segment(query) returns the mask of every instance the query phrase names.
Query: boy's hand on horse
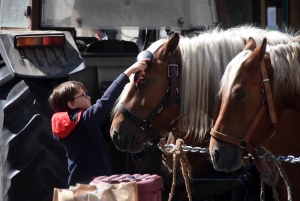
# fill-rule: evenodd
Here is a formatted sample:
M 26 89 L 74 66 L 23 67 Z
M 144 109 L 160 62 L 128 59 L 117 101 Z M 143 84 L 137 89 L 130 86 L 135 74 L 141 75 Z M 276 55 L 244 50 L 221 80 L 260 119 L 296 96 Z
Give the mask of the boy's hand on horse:
M 127 69 L 124 73 L 125 74 L 129 77 L 130 77 L 130 75 L 135 73 L 139 71 L 142 71 L 143 72 L 147 66 L 146 60 L 147 61 L 151 60 L 149 59 L 151 58 L 147 58 L 145 59 L 144 59 L 135 63 Z

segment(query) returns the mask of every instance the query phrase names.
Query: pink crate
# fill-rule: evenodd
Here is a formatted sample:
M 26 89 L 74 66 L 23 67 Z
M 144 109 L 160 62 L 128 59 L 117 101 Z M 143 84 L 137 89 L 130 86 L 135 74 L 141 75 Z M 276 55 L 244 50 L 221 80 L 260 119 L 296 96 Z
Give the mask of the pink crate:
M 139 175 L 141 174 L 136 174 L 132 175 L 128 174 L 123 174 L 121 175 L 103 176 L 99 176 L 89 183 L 92 184 L 96 184 L 100 182 L 105 182 L 113 184 L 123 182 L 127 182 L 135 180 L 137 183 L 138 193 L 138 197 L 139 201 L 161 201 L 162 199 L 163 182 L 162 177 L 159 176 L 154 174 L 153 175 L 145 174 Z

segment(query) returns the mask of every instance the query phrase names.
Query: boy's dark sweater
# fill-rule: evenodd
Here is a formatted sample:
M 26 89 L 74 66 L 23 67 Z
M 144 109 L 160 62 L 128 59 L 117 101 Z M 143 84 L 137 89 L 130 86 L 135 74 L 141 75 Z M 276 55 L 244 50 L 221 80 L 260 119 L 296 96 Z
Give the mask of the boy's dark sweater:
M 100 123 L 104 120 L 121 93 L 125 85 L 129 82 L 129 78 L 126 75 L 122 74 L 110 85 L 100 100 L 99 98 L 94 105 L 84 111 L 77 109 L 66 112 L 59 112 L 54 114 L 52 118 L 52 127 L 54 138 L 64 144 L 68 161 L 68 169 L 70 174 L 68 181 L 68 185 L 76 185 L 76 182 L 91 177 L 103 175 L 110 175 L 112 174 L 110 161 L 106 144 L 100 129 Z

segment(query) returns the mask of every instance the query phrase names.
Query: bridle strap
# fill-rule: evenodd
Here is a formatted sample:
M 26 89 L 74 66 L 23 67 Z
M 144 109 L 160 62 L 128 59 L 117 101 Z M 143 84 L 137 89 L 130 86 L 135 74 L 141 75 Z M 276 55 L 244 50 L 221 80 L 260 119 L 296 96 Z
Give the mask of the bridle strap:
M 158 137 L 153 134 L 153 131 L 151 127 L 154 120 L 160 113 L 169 102 L 169 106 L 174 106 L 176 102 L 180 107 L 181 103 L 181 99 L 179 95 L 178 90 L 176 87 L 177 82 L 176 82 L 178 75 L 178 65 L 176 64 L 175 55 L 176 50 L 170 56 L 169 61 L 170 59 L 170 62 L 168 68 L 168 77 L 170 77 L 170 84 L 166 94 L 160 103 L 148 117 L 144 120 L 141 119 L 125 108 L 122 103 L 117 106 L 118 109 L 123 115 L 128 117 L 143 129 L 149 136 L 152 141 L 155 141 Z
M 177 90 L 176 86 L 176 82 L 178 75 L 178 66 L 175 61 L 175 50 L 170 57 L 170 63 L 168 67 L 168 77 L 170 77 L 170 93 L 169 106 L 174 106 L 175 104 L 175 100 L 178 88 Z
M 250 125 L 246 133 L 246 134 L 243 139 L 244 142 L 249 143 L 251 137 L 260 120 L 267 109 L 267 108 L 264 103 L 264 101 L 261 106 L 254 119 Z
M 232 137 L 217 131 L 213 129 L 211 129 L 210 134 L 214 137 L 219 139 L 230 143 L 238 146 L 241 146 L 242 142 L 242 140 Z
M 262 104 L 254 119 L 250 125 L 246 133 L 246 134 L 242 140 L 227 135 L 220 132 L 216 131 L 213 129 L 212 128 L 210 134 L 215 137 L 219 139 L 236 145 L 244 149 L 249 153 L 252 153 L 255 149 L 251 144 L 250 146 L 249 141 L 255 129 L 261 118 L 267 109 L 265 105 L 263 104 Z
M 153 133 L 152 128 L 151 130 L 152 123 L 157 117 L 168 103 L 170 98 L 170 95 L 168 91 L 167 93 L 164 97 L 160 103 L 149 116 L 145 119 L 144 120 L 139 118 L 131 112 L 124 107 L 122 103 L 117 106 L 118 109 L 123 115 L 128 117 L 138 125 L 144 130 L 147 132 L 151 139 L 152 140 L 156 139 L 157 138 Z M 174 99 L 176 104 L 181 105 L 181 99 L 178 92 L 176 95 Z
M 262 72 L 263 83 L 265 91 L 264 91 L 266 95 L 267 103 L 270 117 L 273 124 L 276 124 L 278 122 L 276 113 L 275 112 L 273 98 L 271 90 L 270 81 L 268 77 L 268 76 L 267 72 L 266 67 L 263 59 L 260 64 L 261 74 Z
M 260 64 L 260 66 L 262 77 L 262 83 L 263 87 L 262 88 L 263 94 L 264 94 L 267 101 L 267 108 L 263 101 L 262 104 L 255 117 L 251 123 L 243 139 L 242 140 L 232 137 L 220 132 L 216 131 L 212 128 L 210 134 L 214 137 L 219 139 L 236 145 L 244 149 L 253 156 L 254 160 L 254 161 L 259 172 L 261 173 L 264 171 L 261 158 L 259 156 L 256 149 L 258 147 L 267 139 L 271 136 L 269 136 L 264 139 L 255 146 L 250 145 L 249 142 L 251 137 L 253 133 L 264 113 L 268 110 L 271 121 L 273 124 L 273 130 L 275 130 L 278 121 L 277 118 L 276 112 L 275 112 L 270 83 L 265 64 L 263 59 Z
M 156 138 L 156 137 L 153 133 L 153 132 L 151 128 L 151 123 L 148 122 L 148 118 L 145 120 L 143 120 L 137 117 L 123 106 L 123 104 L 119 104 L 118 107 L 118 109 L 123 115 L 128 117 L 138 125 L 144 130 L 146 131 L 149 136 L 151 140 L 155 140 Z M 144 123 L 148 123 L 146 127 L 143 127 L 143 124 L 146 124 Z M 154 119 L 155 117 L 152 116 L 153 112 L 150 116 Z M 158 113 L 156 112 L 156 114 L 160 114 Z M 157 111 L 160 112 L 160 111 L 161 110 Z
M 255 164 L 260 174 L 261 172 L 261 175 L 264 171 L 263 163 L 260 157 L 261 156 L 259 156 L 257 151 L 253 151 L 255 152 L 251 153 L 252 156 Z

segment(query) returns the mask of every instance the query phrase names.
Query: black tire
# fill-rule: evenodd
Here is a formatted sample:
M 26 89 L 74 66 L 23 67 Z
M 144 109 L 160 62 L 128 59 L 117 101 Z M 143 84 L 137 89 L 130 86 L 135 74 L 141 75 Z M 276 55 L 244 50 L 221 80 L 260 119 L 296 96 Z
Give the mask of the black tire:
M 59 188 L 68 188 L 67 181 L 68 176 L 67 161 L 63 147 L 53 139 L 51 129 L 51 117 L 53 113 L 49 105 L 48 100 L 51 86 L 47 88 L 45 86 L 53 81 L 45 79 L 42 82 L 38 79 L 24 79 L 11 76 L 7 67 L 0 57 L 0 130 L 2 129 L 0 136 L 0 170 L 2 174 L 0 182 L 0 199 L 5 201 L 44 200 L 52 200 L 54 187 Z

